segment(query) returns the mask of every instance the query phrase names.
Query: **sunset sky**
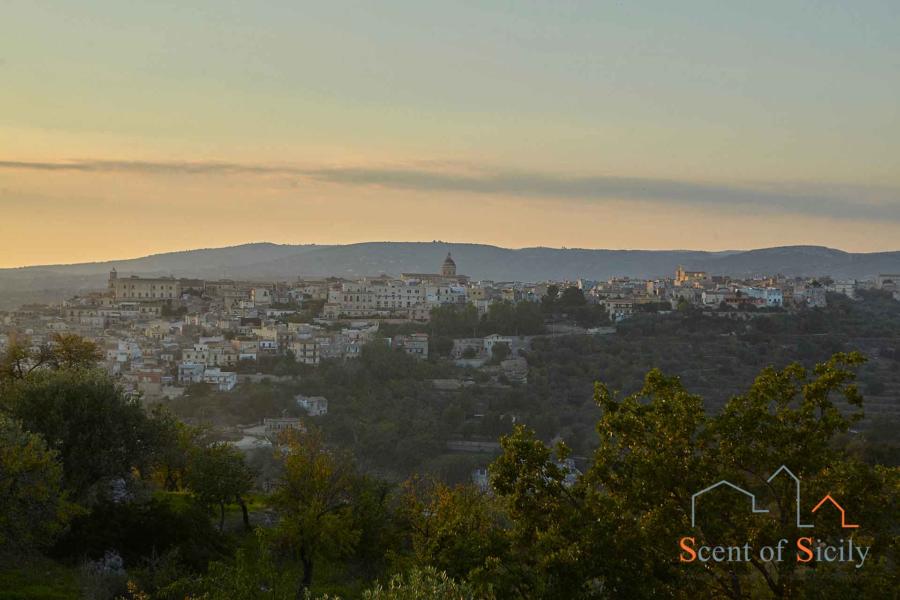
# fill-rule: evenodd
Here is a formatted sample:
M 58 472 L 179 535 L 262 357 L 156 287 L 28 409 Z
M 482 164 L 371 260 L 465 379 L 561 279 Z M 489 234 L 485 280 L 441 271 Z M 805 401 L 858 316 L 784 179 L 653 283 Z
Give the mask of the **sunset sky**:
M 75 1 L 7 0 L 0 9 L 0 267 L 124 258 L 157 252 L 263 241 L 286 243 L 343 243 L 378 240 L 443 240 L 512 246 L 727 249 L 815 243 L 855 251 L 900 250 L 900 5 L 895 0 L 799 2 L 545 1 L 377 2 Z

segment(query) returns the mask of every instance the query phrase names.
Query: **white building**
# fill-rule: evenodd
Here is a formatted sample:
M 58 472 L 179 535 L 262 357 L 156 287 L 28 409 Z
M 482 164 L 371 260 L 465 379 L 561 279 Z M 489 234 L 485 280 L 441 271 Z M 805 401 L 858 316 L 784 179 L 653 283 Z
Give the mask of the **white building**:
M 319 396 L 310 396 L 296 395 L 295 399 L 297 406 L 306 411 L 309 416 L 319 416 L 327 414 L 328 410 L 328 401 L 325 397 Z
M 250 290 L 250 299 L 254 306 L 269 306 L 273 301 L 273 297 L 272 290 L 268 287 L 252 287 Z
M 728 298 L 732 294 L 731 290 L 724 288 L 718 288 L 714 290 L 704 290 L 701 295 L 701 301 L 704 306 L 717 307 Z
M 762 300 L 765 306 L 770 307 L 779 307 L 783 306 L 783 292 L 780 288 L 770 287 L 745 287 L 738 289 L 742 294 L 750 298 Z
M 801 304 L 805 303 L 806 306 L 812 308 L 823 308 L 827 305 L 826 292 L 825 288 L 816 283 L 795 286 L 794 293 L 794 303 Z
M 511 356 L 514 352 L 514 338 L 509 336 L 504 336 L 497 334 L 491 334 L 483 338 L 483 349 L 487 355 L 493 357 L 493 348 L 498 344 L 505 344 L 510 350 Z
M 203 375 L 203 382 L 215 386 L 218 391 L 231 391 L 237 384 L 237 374 L 234 372 L 227 372 L 217 368 L 205 368 Z
M 276 437 L 282 432 L 292 430 L 303 432 L 306 430 L 299 417 L 283 417 L 281 418 L 265 418 L 263 424 L 266 435 L 270 437 Z
M 202 383 L 204 379 L 205 364 L 191 363 L 181 363 L 178 367 L 178 383 L 182 385 L 186 385 L 198 383 Z
M 842 281 L 836 281 L 829 286 L 828 287 L 828 291 L 844 295 L 852 299 L 856 298 L 857 281 L 853 280 L 844 280 Z

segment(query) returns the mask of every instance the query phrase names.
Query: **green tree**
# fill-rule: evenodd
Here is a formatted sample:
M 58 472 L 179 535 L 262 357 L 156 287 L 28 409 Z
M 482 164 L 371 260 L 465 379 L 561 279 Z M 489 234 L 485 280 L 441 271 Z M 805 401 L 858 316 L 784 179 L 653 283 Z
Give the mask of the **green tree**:
M 74 505 L 68 502 L 62 487 L 62 468 L 58 462 L 56 453 L 48 449 L 43 439 L 38 435 L 24 431 L 18 422 L 0 415 L 0 500 L 0 549 L 4 552 L 27 553 L 32 550 L 48 546 L 66 523 L 76 512 Z
M 76 334 L 56 333 L 52 339 L 51 363 L 53 367 L 61 369 L 70 369 L 93 368 L 102 358 L 102 354 L 97 344 Z
M 502 342 L 492 344 L 491 350 L 492 362 L 498 364 L 510 356 L 511 351 L 508 343 Z
M 0 389 L 0 405 L 9 415 L 21 421 L 25 429 L 42 435 L 50 448 L 57 452 L 63 468 L 64 487 L 72 491 L 74 501 L 84 501 L 90 491 L 100 491 L 96 484 L 118 478 L 129 478 L 133 472 L 143 473 L 148 471 L 157 450 L 155 428 L 135 397 L 128 397 L 107 375 L 91 370 L 44 370 L 33 372 L 27 377 L 10 383 Z
M 489 497 L 470 485 L 449 486 L 439 481 L 429 479 L 413 478 L 404 484 L 398 516 L 412 552 L 412 562 L 420 567 L 433 567 L 458 579 L 479 579 L 487 585 L 494 576 L 496 559 L 505 554 L 507 541 L 504 530 L 504 515 L 500 507 Z
M 172 413 L 161 405 L 156 405 L 151 410 L 156 432 L 156 444 L 157 451 L 154 461 L 154 479 L 163 490 L 170 491 L 178 491 L 184 489 L 187 485 L 187 473 L 193 452 L 205 443 L 206 432 L 202 428 L 190 426 L 180 420 Z
M 487 333 L 497 333 L 505 335 L 529 335 L 542 333 L 544 329 L 544 316 L 539 304 L 525 301 L 514 304 L 506 301 L 492 303 L 483 318 L 483 330 Z
M 535 437 L 533 432 L 520 425 L 509 435 L 500 439 L 503 453 L 490 467 L 491 483 L 511 522 L 507 532 L 510 553 L 502 560 L 496 562 L 495 580 L 498 584 L 498 595 L 525 598 L 573 598 L 591 596 L 594 579 L 597 575 L 597 556 L 593 551 L 597 542 L 605 538 L 605 532 L 599 531 L 597 518 L 591 518 L 592 511 L 587 507 L 584 488 L 570 489 L 566 483 L 567 470 L 557 462 L 569 456 L 569 450 L 561 443 L 554 451 Z
M 547 287 L 547 292 L 541 299 L 541 307 L 544 313 L 552 313 L 555 311 L 557 300 L 558 302 L 560 289 L 558 285 L 552 284 Z
M 511 522 L 507 530 L 511 551 L 501 562 L 504 571 L 516 572 L 514 587 L 498 577 L 501 595 L 525 597 L 729 597 L 845 597 L 849 590 L 868 590 L 875 597 L 889 597 L 899 584 L 895 564 L 898 540 L 894 519 L 900 486 L 899 469 L 861 464 L 835 442 L 859 418 L 862 399 L 855 386 L 855 369 L 863 360 L 859 354 L 838 354 L 809 371 L 796 364 L 781 370 L 765 368 L 747 392 L 733 397 L 719 414 L 707 415 L 701 398 L 686 391 L 679 380 L 651 370 L 641 391 L 621 399 L 599 383 L 594 396 L 603 413 L 597 426 L 599 443 L 587 472 L 571 484 L 559 462 L 568 452 L 562 447 L 554 452 L 522 427 L 502 440 L 503 454 L 491 467 L 493 487 Z M 752 556 L 748 562 L 681 563 L 678 542 L 684 535 L 694 537 L 696 545 L 773 546 L 781 539 L 794 540 L 806 530 L 798 530 L 794 481 L 784 474 L 768 481 L 782 464 L 803 480 L 803 497 L 817 499 L 831 493 L 862 527 L 852 534 L 857 545 L 870 545 L 877 560 L 860 570 L 845 564 L 822 565 L 813 570 L 793 560 L 767 564 Z M 723 488 L 702 496 L 701 518 L 691 526 L 692 494 L 724 479 L 757 494 L 770 513 L 761 516 L 747 511 L 746 497 Z M 815 519 L 815 536 L 835 546 L 848 535 L 837 519 L 809 514 L 809 506 L 803 506 L 804 520 Z
M 204 447 L 196 447 L 190 455 L 186 479 L 189 487 L 201 503 L 208 506 L 218 506 L 220 515 L 219 530 L 224 530 L 225 508 L 228 503 L 235 502 L 241 507 L 245 529 L 250 529 L 248 510 L 244 498 L 253 486 L 253 475 L 244 463 L 241 452 L 226 442 L 217 442 Z
M 273 546 L 269 533 L 259 528 L 246 545 L 236 551 L 233 561 L 218 561 L 210 563 L 208 570 L 204 575 L 183 578 L 168 586 L 160 596 L 167 598 L 194 598 L 208 600 L 293 600 L 298 597 L 294 580 L 291 572 L 279 563 L 273 552 Z
M 19 336 L 10 336 L 9 341 L 5 350 L 0 356 L 0 382 L 6 382 L 10 380 L 24 377 L 30 369 L 29 361 L 31 354 L 29 347 Z
M 431 310 L 429 326 L 432 334 L 438 336 L 476 336 L 479 328 L 479 319 L 477 310 L 473 304 L 469 303 L 464 305 L 442 305 Z
M 583 306 L 587 303 L 586 299 L 582 290 L 575 286 L 568 286 L 563 292 L 558 303 L 563 310 Z
M 33 347 L 27 338 L 13 336 L 0 358 L 0 383 L 18 379 L 22 379 L 43 368 L 56 368 L 80 369 L 93 367 L 102 357 L 99 347 L 93 342 L 75 334 L 57 334 L 52 337 L 51 343 Z
M 299 594 L 308 589 L 312 582 L 315 564 L 322 559 L 337 559 L 349 554 L 359 540 L 360 532 L 355 523 L 352 506 L 357 477 L 354 465 L 345 453 L 326 447 L 321 433 L 317 431 L 302 433 L 290 431 L 283 436 L 278 452 L 283 465 L 283 474 L 278 489 L 272 494 L 271 503 L 282 517 L 277 530 L 277 537 L 283 547 L 292 553 L 302 563 L 302 574 L 299 584 Z

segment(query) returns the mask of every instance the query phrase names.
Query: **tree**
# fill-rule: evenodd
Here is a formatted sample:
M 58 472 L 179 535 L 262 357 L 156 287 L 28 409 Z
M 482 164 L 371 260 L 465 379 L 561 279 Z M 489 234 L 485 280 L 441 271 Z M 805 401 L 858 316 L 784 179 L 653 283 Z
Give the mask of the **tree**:
M 58 333 L 53 336 L 52 343 L 51 363 L 57 369 L 78 369 L 94 367 L 98 361 L 102 359 L 102 354 L 97 344 L 78 335 L 72 334 Z
M 409 378 L 411 373 L 416 369 L 418 361 L 411 355 L 398 348 L 391 348 L 385 339 L 378 339 L 362 347 L 358 362 L 363 371 L 361 374 L 372 380 L 382 382 L 393 380 L 401 380 Z
M 20 421 L 26 430 L 42 435 L 50 448 L 56 451 L 63 468 L 64 487 L 71 491 L 73 499 L 80 502 L 88 500 L 89 492 L 100 492 L 98 484 L 120 478 L 129 479 L 133 472 L 144 473 L 152 463 L 157 449 L 154 427 L 137 400 L 128 396 L 105 374 L 89 370 L 40 370 L 0 388 L 0 404 L 7 413 Z
M 37 365 L 33 364 L 33 360 L 34 356 L 27 342 L 16 336 L 11 336 L 6 349 L 0 357 L 0 382 L 23 378 Z
M 491 466 L 492 486 L 511 523 L 506 530 L 510 552 L 501 558 L 499 572 L 516 576 L 495 579 L 498 595 L 522 597 L 728 597 L 843 597 L 861 589 L 875 597 L 888 597 L 900 582 L 893 566 L 900 543 L 892 521 L 900 487 L 900 469 L 867 465 L 854 459 L 836 441 L 859 418 L 862 399 L 856 388 L 854 371 L 864 359 L 853 353 L 836 355 L 809 371 L 796 364 L 781 370 L 765 368 L 747 392 L 733 397 L 720 414 L 707 415 L 702 398 L 686 391 L 679 380 L 651 370 L 641 391 L 621 399 L 599 383 L 594 396 L 603 413 L 597 425 L 599 445 L 585 474 L 572 484 L 560 462 L 568 452 L 563 446 L 554 453 L 530 431 L 520 427 L 502 440 L 503 455 Z M 813 570 L 793 560 L 767 564 L 753 555 L 745 562 L 680 563 L 678 540 L 689 534 L 698 545 L 744 546 L 759 549 L 804 534 L 798 529 L 794 480 L 783 473 L 773 481 L 768 480 L 784 464 L 802 481 L 804 498 L 821 498 L 831 492 L 862 527 L 852 535 L 857 544 L 867 545 L 881 558 L 860 570 L 846 564 L 820 564 Z M 763 516 L 747 510 L 746 497 L 727 488 L 704 495 L 699 520 L 692 524 L 692 496 L 722 479 L 755 493 L 768 512 Z M 804 520 L 815 519 L 815 537 L 836 546 L 849 535 L 838 520 L 810 515 L 806 505 Z
M 179 420 L 168 410 L 161 405 L 154 405 L 151 413 L 156 432 L 156 440 L 155 444 L 157 451 L 154 461 L 154 478 L 162 489 L 169 491 L 178 491 L 184 489 L 187 485 L 187 474 L 192 455 L 200 447 L 205 444 L 206 431 L 202 428 L 190 426 Z
M 190 455 L 186 478 L 188 485 L 201 503 L 208 506 L 218 506 L 220 514 L 219 527 L 220 532 L 224 529 L 225 509 L 227 503 L 234 502 L 240 504 L 245 529 L 250 530 L 249 515 L 244 497 L 253 486 L 253 475 L 244 463 L 242 453 L 226 442 L 217 442 L 204 447 L 196 447 Z
M 62 334 L 58 333 L 53 336 L 50 344 L 32 347 L 28 339 L 24 338 L 12 337 L 5 352 L 0 357 L 0 382 L 24 378 L 42 368 L 67 369 L 84 369 L 94 367 L 102 357 L 99 347 L 93 342 L 75 334 Z
M 498 364 L 504 360 L 510 355 L 511 351 L 508 343 L 503 342 L 499 342 L 492 345 L 491 352 L 492 362 Z
M 476 336 L 479 325 L 479 319 L 476 307 L 471 302 L 461 306 L 450 304 L 438 306 L 431 310 L 429 323 L 432 334 L 439 336 Z
M 587 506 L 585 488 L 571 489 L 566 484 L 567 471 L 558 461 L 568 457 L 569 451 L 562 443 L 552 450 L 535 437 L 534 432 L 518 424 L 511 435 L 501 438 L 503 453 L 490 467 L 491 484 L 511 522 L 507 530 L 510 553 L 497 563 L 493 578 L 502 592 L 512 597 L 573 598 L 589 595 L 594 578 L 599 574 L 595 547 L 607 537 Z
M 587 303 L 586 299 L 582 290 L 575 286 L 568 286 L 563 292 L 559 300 L 559 305 L 563 310 L 583 306 Z
M 5 551 L 24 553 L 49 545 L 65 524 L 76 512 L 74 505 L 69 503 L 62 488 L 62 471 L 55 452 L 48 449 L 43 439 L 38 435 L 24 431 L 18 422 L 0 415 L 0 500 L 0 547 Z
M 541 305 L 543 312 L 550 313 L 554 312 L 556 303 L 559 297 L 559 286 L 552 284 L 547 287 L 547 292 L 541 299 Z
M 167 588 L 165 597 L 182 598 L 202 598 L 208 600 L 256 600 L 262 598 L 269 600 L 292 600 L 298 597 L 290 572 L 281 567 L 273 553 L 272 544 L 269 533 L 259 528 L 246 546 L 238 549 L 233 561 L 227 562 L 214 561 L 209 564 L 208 571 L 200 577 L 194 576 L 183 578 Z
M 544 329 L 544 316 L 540 307 L 537 303 L 524 301 L 513 304 L 513 303 L 506 301 L 492 303 L 483 318 L 483 328 L 485 332 L 507 335 L 529 335 L 542 333 Z
M 298 589 L 300 594 L 312 584 L 314 566 L 319 559 L 343 557 L 352 551 L 358 541 L 360 533 L 354 522 L 352 506 L 357 474 L 348 456 L 341 452 L 326 448 L 323 436 L 317 431 L 302 433 L 290 431 L 285 433 L 278 450 L 283 466 L 283 474 L 279 487 L 271 496 L 272 505 L 280 514 L 282 518 L 277 530 L 277 537 L 283 547 L 293 553 L 302 564 L 302 575 Z
M 810 372 L 795 363 L 782 370 L 765 368 L 747 392 L 731 399 L 719 415 L 709 416 L 704 412 L 702 399 L 685 391 L 679 380 L 651 370 L 640 393 L 619 400 L 601 384 L 594 395 L 603 412 L 597 429 L 601 441 L 584 481 L 588 506 L 606 505 L 611 534 L 607 541 L 617 558 L 617 569 L 605 569 L 605 586 L 616 594 L 634 597 L 676 595 L 687 588 L 697 593 L 735 598 L 751 595 L 795 596 L 804 590 L 805 569 L 792 560 L 770 565 L 750 556 L 750 561 L 685 565 L 673 560 L 674 542 L 688 532 L 701 544 L 773 546 L 782 538 L 792 540 L 797 536 L 794 480 L 784 475 L 771 482 L 767 479 L 784 464 L 803 481 L 804 495 L 816 499 L 830 491 L 840 495 L 846 508 L 866 522 L 867 532 L 859 536 L 889 556 L 892 543 L 887 507 L 896 502 L 897 470 L 874 469 L 857 463 L 833 443 L 836 435 L 846 431 L 862 413 L 842 411 L 835 398 L 853 410 L 863 403 L 856 387 L 854 370 L 864 359 L 858 354 L 838 354 Z M 769 515 L 761 517 L 746 510 L 745 499 L 740 494 L 712 493 L 703 497 L 705 518 L 691 528 L 691 497 L 695 492 L 724 479 L 765 498 Z M 877 566 L 863 574 L 857 569 L 842 569 L 844 577 L 869 585 L 880 576 Z M 835 541 L 845 534 L 833 523 L 816 522 L 816 537 Z
M 478 580 L 487 585 L 495 574 L 491 560 L 505 555 L 507 541 L 504 534 L 502 509 L 489 497 L 470 485 L 449 486 L 437 480 L 414 478 L 404 483 L 398 515 L 412 552 L 414 564 L 420 567 L 433 567 L 458 579 Z

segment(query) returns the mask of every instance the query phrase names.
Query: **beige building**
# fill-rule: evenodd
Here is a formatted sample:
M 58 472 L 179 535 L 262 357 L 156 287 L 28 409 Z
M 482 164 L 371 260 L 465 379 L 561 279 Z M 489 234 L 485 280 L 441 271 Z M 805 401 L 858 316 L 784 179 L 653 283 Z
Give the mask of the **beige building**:
M 181 283 L 174 278 L 145 278 L 134 276 L 119 278 L 114 268 L 109 275 L 108 287 L 116 302 L 128 301 L 133 302 L 149 302 L 180 299 L 181 294 Z
M 676 271 L 675 278 L 675 285 L 680 286 L 692 286 L 711 279 L 710 278 L 707 272 L 699 271 L 687 271 L 681 266 L 679 266 Z
M 633 313 L 634 303 L 632 299 L 620 298 L 611 299 L 613 298 L 605 300 L 605 306 L 609 317 L 611 321 L 616 322 L 629 318 Z
M 449 252 L 442 264 L 440 273 L 402 273 L 401 278 L 405 280 L 415 280 L 421 282 L 464 285 L 468 283 L 470 278 L 465 275 L 457 274 L 457 266 Z

